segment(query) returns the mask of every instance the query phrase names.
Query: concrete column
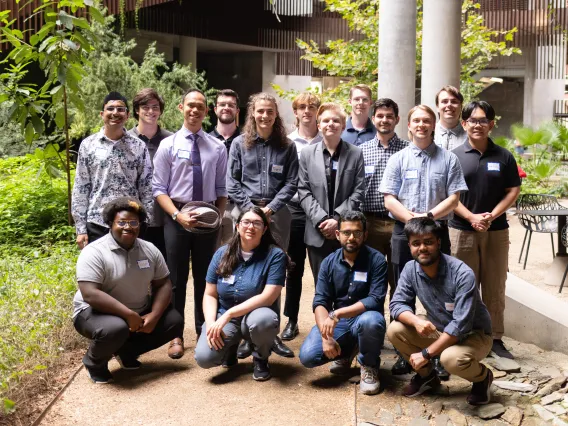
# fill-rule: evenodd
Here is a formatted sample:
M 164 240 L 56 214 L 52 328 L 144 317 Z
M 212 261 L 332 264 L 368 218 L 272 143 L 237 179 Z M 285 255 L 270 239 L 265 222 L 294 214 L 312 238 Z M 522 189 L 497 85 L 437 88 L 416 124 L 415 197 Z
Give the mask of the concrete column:
M 191 64 L 192 69 L 195 70 L 196 69 L 197 53 L 197 39 L 192 37 L 180 36 L 179 39 L 179 58 L 180 64 L 184 65 Z
M 416 30 L 417 8 L 416 0 L 404 0 L 388 1 L 380 1 L 379 16 L 378 76 L 378 98 L 392 98 L 399 106 L 401 121 L 396 129 L 398 136 L 405 138 L 407 133 L 406 115 L 415 104 L 416 62 Z
M 424 0 L 423 25 L 422 61 L 421 80 L 421 103 L 430 106 L 435 112 L 435 95 L 444 85 L 452 85 L 459 88 L 460 82 L 460 74 L 461 10 L 462 2 L 455 0 Z

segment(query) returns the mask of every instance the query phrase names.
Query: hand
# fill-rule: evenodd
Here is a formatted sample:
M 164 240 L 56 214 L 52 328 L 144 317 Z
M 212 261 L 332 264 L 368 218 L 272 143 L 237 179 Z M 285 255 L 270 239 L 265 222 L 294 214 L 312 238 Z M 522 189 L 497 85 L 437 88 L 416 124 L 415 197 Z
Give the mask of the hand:
M 79 249 L 82 250 L 88 243 L 88 235 L 86 234 L 78 234 L 76 239 L 76 243 L 77 243 Z
M 270 220 L 271 215 L 274 213 L 271 208 L 267 207 L 260 208 L 265 214 L 268 220 L 269 218 Z
M 129 329 L 132 332 L 137 332 L 144 325 L 144 321 L 142 317 L 137 313 L 133 311 L 130 311 L 130 313 L 126 319 Z
M 141 327 L 137 332 L 148 333 L 148 334 L 153 332 L 158 322 L 159 318 L 151 312 L 147 314 L 142 316 L 143 323 Z
M 327 219 L 320 224 L 319 228 L 322 233 L 326 239 L 332 239 L 330 240 L 336 239 L 335 232 L 338 228 L 338 224 L 337 220 L 333 219 Z
M 415 328 L 419 335 L 423 337 L 427 337 L 436 332 L 436 328 L 432 322 L 426 320 L 418 319 L 418 320 L 415 325 Z
M 482 213 L 480 214 L 472 214 L 468 220 L 471 224 L 474 229 L 479 232 L 486 232 L 490 226 L 492 221 L 492 217 L 491 213 Z
M 328 317 L 327 317 L 322 325 L 322 327 L 320 331 L 322 338 L 323 339 L 333 339 L 333 332 L 336 325 L 336 321 Z
M 428 364 L 429 360 L 425 359 L 421 353 L 422 352 L 417 352 L 419 353 L 415 353 L 410 356 L 409 361 L 410 364 L 414 370 L 418 370 Z
M 231 320 L 230 315 L 226 312 L 218 318 L 214 323 L 207 327 L 207 340 L 210 348 L 217 350 L 221 349 L 224 345 L 224 338 L 226 337 L 223 331 L 224 326 Z
M 341 355 L 341 349 L 338 343 L 332 338 L 328 339 L 322 339 L 322 346 L 324 354 L 328 359 L 332 360 Z
M 197 222 L 197 220 L 193 217 L 199 214 L 195 212 L 181 213 L 181 212 L 176 216 L 176 221 L 182 225 L 182 227 L 186 228 L 191 228 L 196 226 Z

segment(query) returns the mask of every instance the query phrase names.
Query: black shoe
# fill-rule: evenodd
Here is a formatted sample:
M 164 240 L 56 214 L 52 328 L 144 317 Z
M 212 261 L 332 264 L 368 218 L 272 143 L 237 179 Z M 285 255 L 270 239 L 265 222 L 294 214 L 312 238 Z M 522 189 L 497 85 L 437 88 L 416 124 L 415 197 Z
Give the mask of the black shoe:
M 418 373 L 413 377 L 408 385 L 403 389 L 403 395 L 407 397 L 414 397 L 420 395 L 425 392 L 432 389 L 436 388 L 440 385 L 440 381 L 433 369 L 432 372 L 426 377 L 421 377 Z
M 402 375 L 411 373 L 413 370 L 409 363 L 401 356 L 400 355 L 398 359 L 396 362 L 393 366 L 391 370 L 392 375 Z
M 119 355 L 115 355 L 115 358 L 120 365 L 122 369 L 127 370 L 136 370 L 140 368 L 142 364 L 141 362 L 136 359 L 132 358 L 128 358 L 120 357 Z
M 450 375 L 445 369 L 442 365 L 439 357 L 434 357 L 432 360 L 434 369 L 439 379 L 443 381 L 448 381 L 450 377 Z
M 511 352 L 510 352 L 506 349 L 502 340 L 500 339 L 494 339 L 493 342 L 491 351 L 497 355 L 502 358 L 514 359 L 514 357 Z
M 231 351 L 227 353 L 224 360 L 223 361 L 221 366 L 224 368 L 230 368 L 238 364 L 237 350 L 231 349 Z
M 107 367 L 94 369 L 86 366 L 85 367 L 91 379 L 95 384 L 107 384 L 113 381 L 113 377 Z
M 277 336 L 276 336 L 273 343 L 272 348 L 271 348 L 273 352 L 282 357 L 287 357 L 291 358 L 295 356 L 293 351 L 283 343 L 281 339 Z
M 298 337 L 299 331 L 298 326 L 296 321 L 289 320 L 284 330 L 281 335 L 281 339 L 284 341 L 289 341 L 293 340 L 297 335 Z
M 257 381 L 265 381 L 271 379 L 270 371 L 268 363 L 268 359 L 264 360 L 254 357 L 253 360 L 253 379 Z
M 484 405 L 489 403 L 491 398 L 490 389 L 491 385 L 493 381 L 493 372 L 486 367 L 487 373 L 486 379 L 481 382 L 473 383 L 471 392 L 468 396 L 466 400 L 468 404 L 473 405 Z
M 243 340 L 238 347 L 237 354 L 238 359 L 244 359 L 249 357 L 252 353 L 252 343 L 246 340 Z

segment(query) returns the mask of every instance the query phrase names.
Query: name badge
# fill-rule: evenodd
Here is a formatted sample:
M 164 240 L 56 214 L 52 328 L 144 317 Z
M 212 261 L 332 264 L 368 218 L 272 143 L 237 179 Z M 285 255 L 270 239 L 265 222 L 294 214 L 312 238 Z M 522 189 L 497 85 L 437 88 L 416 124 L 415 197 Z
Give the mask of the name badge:
M 333 170 L 337 170 L 338 168 L 338 161 L 332 161 L 332 168 Z
M 488 164 L 487 162 L 487 167 L 488 171 L 500 171 L 500 163 L 496 163 L 490 162 Z
M 277 165 L 273 164 L 272 167 L 272 172 L 275 173 L 283 173 L 283 170 L 284 166 L 282 165 Z
M 367 272 L 355 271 L 354 276 L 354 281 L 359 281 L 366 282 L 367 280 Z
M 185 159 L 190 159 L 190 151 L 184 150 L 178 150 L 177 155 L 178 158 Z
M 365 166 L 365 174 L 370 174 L 374 173 L 375 167 L 376 166 L 371 165 L 369 166 Z
M 417 179 L 418 177 L 418 170 L 416 169 L 410 169 L 412 170 L 407 170 L 405 174 L 405 179 Z
M 96 157 L 100 159 L 104 159 L 107 157 L 108 151 L 106 148 L 98 147 L 95 152 Z
M 447 303 L 446 301 L 445 306 L 446 310 L 452 312 L 450 311 L 454 311 L 455 305 L 455 303 Z
M 222 281 L 227 284 L 234 284 L 235 280 L 235 275 L 232 275 L 228 277 L 223 277 Z
M 141 260 L 139 260 L 137 261 L 139 269 L 146 269 L 150 268 L 150 265 L 149 260 L 145 259 Z

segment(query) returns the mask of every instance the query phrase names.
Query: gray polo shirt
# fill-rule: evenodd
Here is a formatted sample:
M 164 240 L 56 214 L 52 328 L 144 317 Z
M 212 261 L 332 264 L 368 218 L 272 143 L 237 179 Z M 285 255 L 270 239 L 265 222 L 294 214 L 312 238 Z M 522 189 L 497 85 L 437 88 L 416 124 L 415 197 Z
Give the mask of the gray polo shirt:
M 96 283 L 98 288 L 111 296 L 133 311 L 140 313 L 150 307 L 150 290 L 152 281 L 162 279 L 168 276 L 169 272 L 164 259 L 159 250 L 152 244 L 138 238 L 131 250 L 126 250 L 119 246 L 110 233 L 88 245 L 82 250 L 77 262 L 76 277 L 78 282 L 89 282 Z M 73 318 L 89 306 L 83 299 L 79 289 L 75 295 L 73 302 L 74 307 Z

